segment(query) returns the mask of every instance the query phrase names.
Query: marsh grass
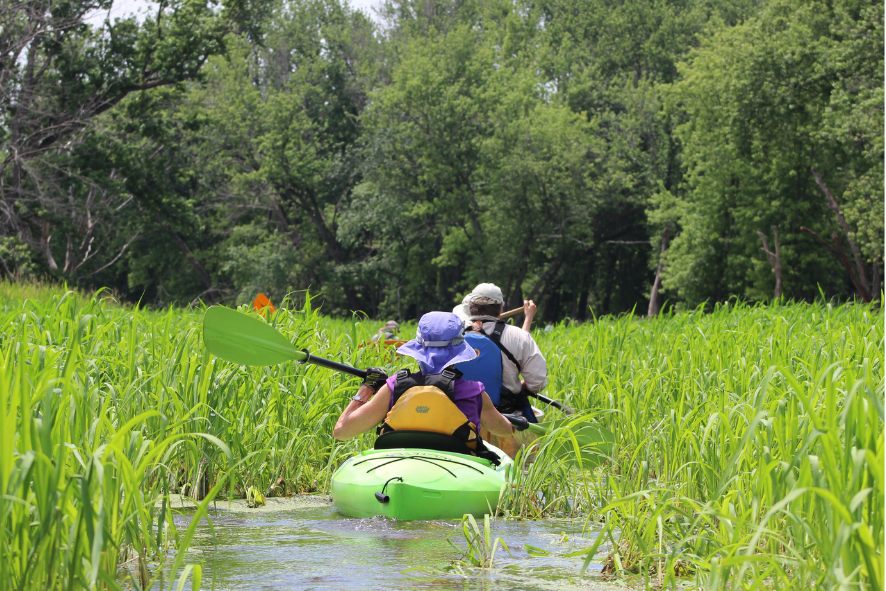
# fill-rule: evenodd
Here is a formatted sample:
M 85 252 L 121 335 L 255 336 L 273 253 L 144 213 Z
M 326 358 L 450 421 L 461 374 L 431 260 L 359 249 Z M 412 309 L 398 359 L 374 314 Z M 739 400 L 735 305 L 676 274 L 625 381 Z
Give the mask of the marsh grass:
M 363 446 L 363 440 L 341 445 L 331 438 L 331 428 L 354 384 L 341 374 L 295 365 L 245 369 L 211 359 L 202 346 L 200 334 L 201 310 L 153 312 L 117 305 L 102 293 L 90 295 L 38 285 L 0 283 L 0 393 L 4 406 L 0 418 L 0 556 L 0 589 L 149 588 L 165 569 L 153 566 L 177 546 L 172 573 L 198 581 L 200 569 L 182 564 L 193 529 L 176 531 L 168 494 L 184 492 L 204 499 L 197 511 L 205 513 L 216 494 L 239 496 L 251 487 L 270 495 L 328 488 L 329 474 L 341 459 Z M 271 319 L 297 342 L 315 353 L 362 366 L 377 363 L 378 351 L 358 350 L 355 344 L 370 337 L 376 328 L 361 321 L 331 321 L 321 318 L 308 299 L 304 311 L 280 311 Z
M 605 572 L 617 575 L 637 572 L 648 585 L 674 587 L 690 574 L 699 587 L 718 589 L 784 588 L 883 589 L 884 507 L 883 463 L 883 311 L 855 305 L 796 304 L 766 308 L 737 305 L 717 307 L 712 313 L 677 314 L 648 321 L 629 318 L 603 319 L 590 327 L 559 327 L 552 335 L 539 335 L 539 343 L 549 362 L 553 392 L 577 409 L 597 409 L 594 421 L 617 435 L 610 458 L 594 470 L 569 471 L 549 458 L 544 447 L 521 476 L 521 494 L 507 496 L 503 511 L 535 517 L 555 512 L 586 515 L 588 529 L 601 531 L 597 546 L 587 550 L 588 563 L 603 542 L 611 545 Z
M 616 435 L 612 450 L 574 450 L 578 441 L 567 428 L 558 429 L 521 462 L 497 512 L 505 516 L 581 515 L 609 553 L 603 556 L 612 575 L 635 573 L 650 585 L 674 586 L 690 581 L 709 588 L 883 588 L 883 315 L 866 307 L 795 304 L 765 308 L 738 305 L 656 319 L 610 318 L 537 336 L 551 368 L 549 395 L 577 409 L 582 420 L 608 429 Z M 184 564 L 198 518 L 183 532 L 175 527 L 168 495 L 180 492 L 203 498 L 197 512 L 205 515 L 215 495 L 242 497 L 251 487 L 266 496 L 327 489 L 332 470 L 345 458 L 372 444 L 373 434 L 342 443 L 331 438 L 332 426 L 357 385 L 353 378 L 313 366 L 238 367 L 209 357 L 200 337 L 201 310 L 150 311 L 119 306 L 103 294 L 89 295 L 40 286 L 0 283 L 0 454 L 0 555 L 0 587 L 7 589 L 148 588 L 163 571 L 198 582 L 201 568 Z M 333 320 L 320 316 L 308 295 L 301 310 L 281 304 L 269 320 L 295 343 L 315 354 L 360 367 L 390 364 L 384 349 L 357 346 L 373 336 L 380 324 L 360 318 Z M 172 570 L 156 565 L 174 555 Z M 584 552 L 590 562 L 599 547 Z
M 473 515 L 464 515 L 461 524 L 461 533 L 466 544 L 465 551 L 448 536 L 447 541 L 457 551 L 464 552 L 461 561 L 467 563 L 476 568 L 489 569 L 494 567 L 495 556 L 500 547 L 510 554 L 507 544 L 499 537 L 493 539 L 490 515 L 486 514 L 483 519 L 482 529 Z

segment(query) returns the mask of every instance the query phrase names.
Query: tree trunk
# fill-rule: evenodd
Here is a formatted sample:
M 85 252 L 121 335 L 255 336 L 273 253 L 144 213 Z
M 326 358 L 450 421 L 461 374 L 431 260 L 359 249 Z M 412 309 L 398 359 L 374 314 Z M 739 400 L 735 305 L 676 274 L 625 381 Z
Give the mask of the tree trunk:
M 521 260 L 518 272 L 512 284 L 509 280 L 504 293 L 504 298 L 510 308 L 523 304 L 523 294 L 522 285 L 528 270 L 528 254 L 530 245 L 533 240 L 527 240 L 521 248 L 518 257 Z
M 872 301 L 872 296 L 865 277 L 860 277 L 853 271 L 852 266 L 846 253 L 841 244 L 838 234 L 835 231 L 832 235 L 832 240 L 835 247 L 835 251 L 842 264 L 849 274 L 852 281 L 862 298 L 862 302 L 869 303 Z
M 771 226 L 774 234 L 775 254 L 770 251 L 766 236 L 763 232 L 757 231 L 758 236 L 760 237 L 763 245 L 762 249 L 774 271 L 776 280 L 774 294 L 774 299 L 780 299 L 782 292 L 782 277 L 780 257 L 780 248 L 777 230 L 777 226 Z
M 661 285 L 661 278 L 663 270 L 664 260 L 664 255 L 669 245 L 669 237 L 670 227 L 668 224 L 662 232 L 662 245 L 659 262 L 650 298 L 647 315 L 650 318 L 659 314 L 661 305 L 659 293 Z
M 550 265 L 543 275 L 531 290 L 529 299 L 534 301 L 537 303 L 541 301 L 547 289 L 550 278 L 555 276 L 565 260 L 562 257 Z
M 824 244 L 838 259 L 843 266 L 850 278 L 853 284 L 865 303 L 870 303 L 872 298 L 869 289 L 864 286 L 855 272 L 844 250 L 836 232 L 832 233 L 832 238 L 833 246 L 832 246 L 811 229 L 801 226 L 800 230 L 811 234 Z
M 846 235 L 854 260 L 857 273 L 857 282 L 861 286 L 860 293 L 867 293 L 870 299 L 871 286 L 867 279 L 864 263 L 860 252 L 855 242 L 852 238 L 851 232 L 839 207 L 835 199 L 815 169 L 811 168 L 812 173 L 815 181 L 823 191 L 828 201 L 829 208 L 835 213 L 838 223 Z M 842 245 L 840 249 L 842 252 Z
M 49 232 L 49 222 L 44 222 L 43 235 L 41 241 L 41 248 L 44 252 L 47 260 L 48 265 L 51 271 L 58 271 L 58 267 L 52 255 L 50 247 L 51 234 Z
M 279 193 L 287 201 L 295 204 L 307 213 L 330 257 L 336 266 L 346 263 L 346 257 L 341 245 L 336 238 L 334 228 L 328 228 L 315 195 L 310 190 L 304 191 L 298 191 L 290 187 L 277 187 Z M 355 289 L 345 280 L 342 284 L 349 310 L 354 311 L 360 309 Z

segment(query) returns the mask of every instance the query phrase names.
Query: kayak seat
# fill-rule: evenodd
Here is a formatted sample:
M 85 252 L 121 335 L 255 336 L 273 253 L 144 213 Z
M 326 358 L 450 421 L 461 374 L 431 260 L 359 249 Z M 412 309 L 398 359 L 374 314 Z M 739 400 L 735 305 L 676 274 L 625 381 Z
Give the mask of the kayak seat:
M 466 455 L 472 455 L 471 451 L 463 441 L 454 436 L 442 433 L 426 431 L 393 431 L 382 434 L 378 437 L 374 445 L 375 449 L 418 448 L 444 452 L 459 453 Z
M 426 431 L 391 431 L 380 435 L 374 445 L 374 449 L 391 449 L 414 448 L 476 456 L 486 459 L 493 465 L 499 465 L 500 461 L 497 455 L 487 449 L 479 454 L 474 453 L 464 442 L 455 436 L 443 433 Z

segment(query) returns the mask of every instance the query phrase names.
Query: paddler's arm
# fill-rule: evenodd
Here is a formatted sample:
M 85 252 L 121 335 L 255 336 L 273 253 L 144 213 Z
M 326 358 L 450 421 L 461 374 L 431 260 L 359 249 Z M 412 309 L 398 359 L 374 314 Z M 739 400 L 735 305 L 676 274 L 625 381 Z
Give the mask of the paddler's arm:
M 537 310 L 537 306 L 533 300 L 524 300 L 524 304 L 523 306 L 525 318 L 522 328 L 525 332 L 530 332 L 533 319 L 535 314 Z
M 509 436 L 514 432 L 514 428 L 510 422 L 497 410 L 486 392 L 482 392 L 483 406 L 481 410 L 480 421 L 482 426 L 492 434 L 502 436 Z
M 339 418 L 333 431 L 334 438 L 341 440 L 349 439 L 368 431 L 381 423 L 387 413 L 391 396 L 391 392 L 387 385 L 383 385 L 375 396 L 372 395 L 372 388 L 362 385 L 357 392 L 357 397 L 366 402 L 362 403 L 352 399 Z

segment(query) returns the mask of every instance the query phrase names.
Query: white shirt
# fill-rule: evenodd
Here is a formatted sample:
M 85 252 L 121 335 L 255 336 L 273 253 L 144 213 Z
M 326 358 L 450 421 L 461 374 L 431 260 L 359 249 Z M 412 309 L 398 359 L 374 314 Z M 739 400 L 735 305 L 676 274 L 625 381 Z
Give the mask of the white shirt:
M 521 389 L 521 373 L 527 387 L 531 392 L 538 393 L 548 385 L 546 361 L 530 333 L 515 326 L 505 324 L 500 343 L 511 353 L 521 366 L 523 372 L 518 372 L 517 368 L 503 352 L 501 353 L 502 365 L 502 385 L 512 392 L 519 393 Z M 488 316 L 472 317 L 473 320 L 483 320 L 483 332 L 491 334 L 494 328 L 496 319 Z M 465 327 L 470 327 L 470 320 Z

